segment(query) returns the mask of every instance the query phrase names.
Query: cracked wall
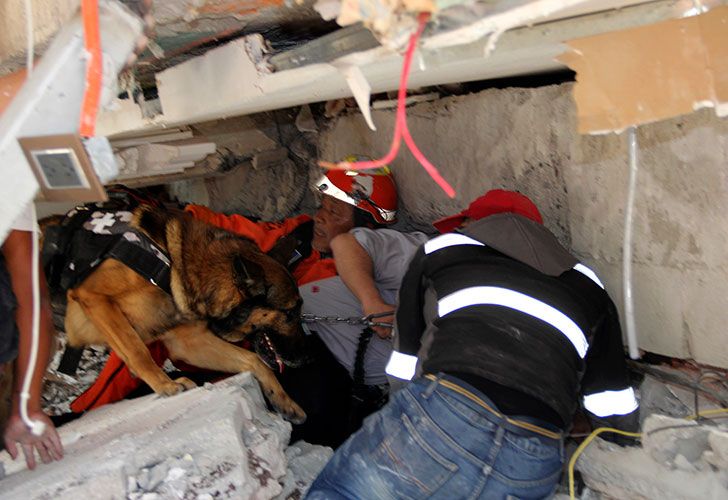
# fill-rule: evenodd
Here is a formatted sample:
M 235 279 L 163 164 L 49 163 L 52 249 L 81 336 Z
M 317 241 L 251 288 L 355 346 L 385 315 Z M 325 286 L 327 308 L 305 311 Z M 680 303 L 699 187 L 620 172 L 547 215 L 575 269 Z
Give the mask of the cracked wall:
M 493 89 L 466 96 L 451 97 L 408 107 L 408 122 L 415 141 L 458 191 L 457 199 L 449 200 L 429 178 L 408 152 L 402 151 L 393 165 L 407 227 L 422 227 L 435 218 L 464 207 L 473 198 L 492 188 L 517 189 L 532 198 L 542 211 L 548 227 L 587 264 L 595 268 L 622 311 L 621 255 L 628 176 L 628 149 L 625 135 L 587 136 L 578 135 L 570 84 L 532 89 Z M 728 367 L 727 334 L 723 326 L 728 323 L 728 184 L 728 120 L 716 118 L 712 111 L 706 110 L 638 129 L 639 161 L 634 226 L 633 272 L 636 319 L 640 347 L 651 352 L 694 360 L 711 365 Z M 320 157 L 331 160 L 353 153 L 379 156 L 388 150 L 393 124 L 393 111 L 373 111 L 377 132 L 369 131 L 359 113 L 340 116 L 320 138 Z

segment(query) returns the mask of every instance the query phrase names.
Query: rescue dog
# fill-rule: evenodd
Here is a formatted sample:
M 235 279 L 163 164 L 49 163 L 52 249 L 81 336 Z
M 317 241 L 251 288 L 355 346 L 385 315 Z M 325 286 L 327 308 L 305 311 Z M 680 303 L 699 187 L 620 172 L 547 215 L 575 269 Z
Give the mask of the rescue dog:
M 92 344 L 107 344 L 118 354 L 134 374 L 146 382 L 157 394 L 168 396 L 193 387 L 195 383 L 184 377 L 173 380 L 154 362 L 145 344 L 161 339 L 171 357 L 202 368 L 232 373 L 250 371 L 259 382 L 264 394 L 274 408 L 290 421 L 299 423 L 305 420 L 305 413 L 285 392 L 270 369 L 255 353 L 232 344 L 246 337 L 271 351 L 279 363 L 304 341 L 300 323 L 301 301 L 296 284 L 283 265 L 259 250 L 255 243 L 197 220 L 184 213 L 175 213 L 141 204 L 131 215 L 130 227 L 146 236 L 169 258 L 169 294 L 116 258 L 106 258 L 78 284 L 68 290 L 65 324 L 69 345 L 76 347 Z

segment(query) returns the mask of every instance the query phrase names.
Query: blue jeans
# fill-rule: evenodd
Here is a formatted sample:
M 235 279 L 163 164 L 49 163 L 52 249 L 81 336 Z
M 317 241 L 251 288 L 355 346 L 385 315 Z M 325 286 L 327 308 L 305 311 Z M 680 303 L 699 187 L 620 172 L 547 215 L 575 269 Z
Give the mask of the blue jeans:
M 445 374 L 431 378 L 419 378 L 394 394 L 387 405 L 364 421 L 363 427 L 340 447 L 314 482 L 307 494 L 307 499 L 405 499 L 438 498 L 528 499 L 545 498 L 552 495 L 561 475 L 563 460 L 563 440 L 557 430 L 552 431 L 548 425 L 529 418 L 510 417 L 511 422 L 485 408 L 497 409 L 487 397 L 466 383 Z M 535 433 L 512 421 L 523 422 L 525 427 L 539 426 Z M 541 429 L 551 437 L 540 434 Z

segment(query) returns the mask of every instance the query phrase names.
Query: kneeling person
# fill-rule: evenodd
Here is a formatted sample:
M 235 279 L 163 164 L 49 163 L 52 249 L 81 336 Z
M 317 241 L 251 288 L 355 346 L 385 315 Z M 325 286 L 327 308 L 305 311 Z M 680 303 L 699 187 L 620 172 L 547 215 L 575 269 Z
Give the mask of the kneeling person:
M 631 430 L 637 423 L 637 403 L 627 375 L 617 310 L 595 274 L 572 256 L 542 224 L 541 214 L 529 199 L 517 193 L 497 190 L 476 199 L 465 212 L 435 223 L 441 233 L 460 227 L 458 232 L 444 234 L 424 244 L 415 255 L 400 289 L 395 347 L 386 369 L 391 376 L 413 381 L 394 394 L 383 409 L 366 420 L 363 427 L 338 450 L 309 490 L 308 498 L 507 498 L 540 498 L 552 495 L 563 468 L 563 433 L 570 427 L 580 391 L 589 416 Z

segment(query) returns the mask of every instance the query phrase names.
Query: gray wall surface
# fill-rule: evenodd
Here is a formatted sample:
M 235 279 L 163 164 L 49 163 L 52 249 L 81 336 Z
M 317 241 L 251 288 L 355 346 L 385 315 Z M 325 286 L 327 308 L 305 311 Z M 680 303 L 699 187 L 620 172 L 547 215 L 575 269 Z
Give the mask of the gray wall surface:
M 401 209 L 409 227 L 423 227 L 437 217 L 457 211 L 490 188 L 517 189 L 532 198 L 543 213 L 547 226 L 600 276 L 618 306 L 622 310 L 621 258 L 628 176 L 628 155 L 626 135 L 582 136 L 576 132 L 576 119 L 570 84 L 532 89 L 493 89 L 465 96 L 449 97 L 407 108 L 410 131 L 422 150 L 454 186 L 458 195 L 452 201 L 438 188 L 404 146 L 392 167 L 400 190 Z M 728 120 L 716 118 L 710 109 L 686 116 L 638 128 L 639 162 L 634 220 L 633 285 L 639 346 L 646 351 L 695 360 L 709 365 L 728 367 L 728 244 Z M 379 131 L 371 133 L 358 112 L 337 118 L 320 137 L 320 158 L 331 161 L 352 153 L 377 157 L 387 152 L 393 129 L 394 111 L 376 111 L 372 114 Z

